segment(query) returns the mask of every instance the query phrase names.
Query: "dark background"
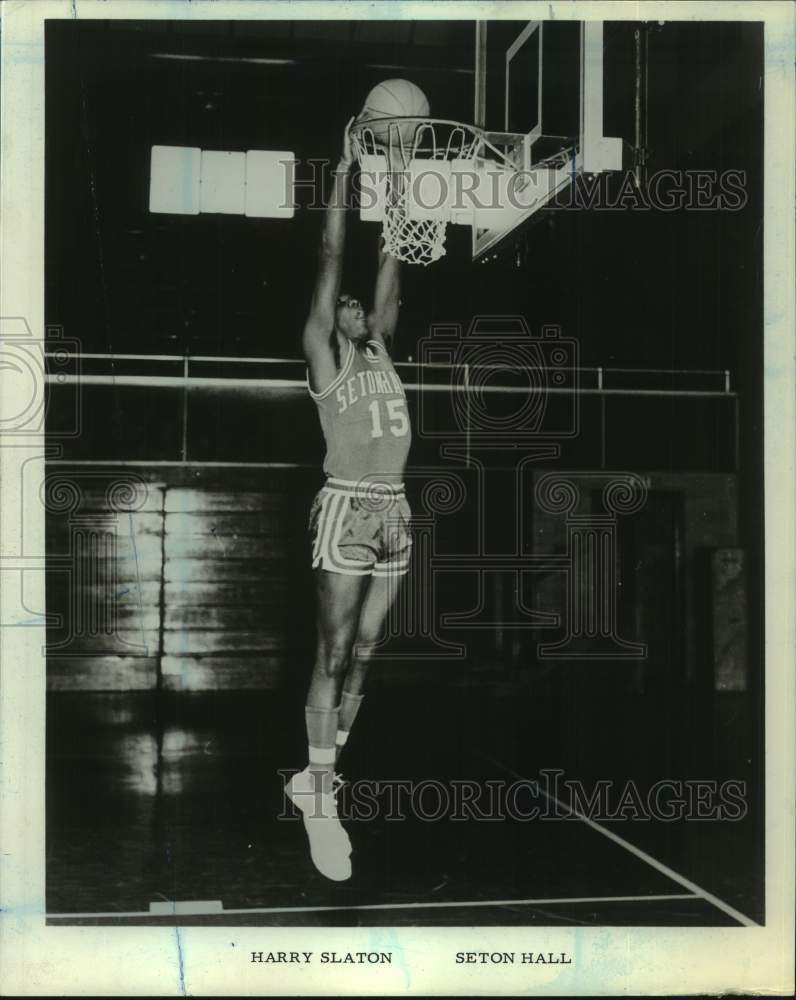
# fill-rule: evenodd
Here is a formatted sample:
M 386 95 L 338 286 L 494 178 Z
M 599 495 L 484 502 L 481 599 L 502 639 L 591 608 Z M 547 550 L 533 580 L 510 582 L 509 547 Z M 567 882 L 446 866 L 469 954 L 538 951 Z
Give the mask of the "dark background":
M 468 121 L 473 119 L 474 22 L 111 22 L 51 23 L 47 29 L 47 318 L 81 339 L 85 350 L 153 353 L 276 354 L 297 358 L 299 334 L 314 275 L 320 214 L 300 210 L 290 222 L 225 216 L 180 217 L 148 214 L 149 155 L 153 143 L 214 149 L 291 149 L 301 161 L 338 157 L 342 127 L 377 81 L 405 73 L 428 93 L 433 114 Z M 730 368 L 741 378 L 760 347 L 762 212 L 762 29 L 757 24 L 671 23 L 650 30 L 649 170 L 744 170 L 749 202 L 740 212 L 551 212 L 520 241 L 509 240 L 500 260 L 471 270 L 468 230 L 450 226 L 447 257 L 431 268 L 406 268 L 398 357 L 408 355 L 431 322 L 468 322 L 475 312 L 522 312 L 533 326 L 555 322 L 581 341 L 583 363 Z M 634 24 L 606 23 L 606 133 L 632 141 Z M 375 227 L 351 215 L 349 281 L 365 299 L 370 294 Z M 289 65 L 157 58 L 164 53 L 234 59 L 256 57 L 289 60 Z M 488 95 L 502 94 L 502 73 L 489 81 Z M 529 266 L 515 267 L 517 241 Z M 503 128 L 492 109 L 489 127 Z
M 47 25 L 46 317 L 92 352 L 299 357 L 298 341 L 314 278 L 320 213 L 299 209 L 291 221 L 212 215 L 186 217 L 148 214 L 149 160 L 152 144 L 189 145 L 212 149 L 291 149 L 303 163 L 298 177 L 309 178 L 306 160 L 338 157 L 342 127 L 376 81 L 405 74 L 426 90 L 434 114 L 472 121 L 474 25 L 471 21 L 423 22 L 60 22 Z M 742 211 L 541 211 L 532 226 L 502 244 L 497 259 L 471 267 L 469 229 L 449 226 L 447 256 L 429 268 L 404 267 L 403 303 L 396 350 L 398 359 L 414 356 L 431 323 L 468 323 L 477 313 L 522 314 L 533 330 L 552 322 L 580 343 L 580 364 L 729 370 L 742 398 L 741 450 L 748 481 L 760 482 L 762 357 L 762 27 L 753 23 L 667 23 L 662 26 L 605 23 L 605 133 L 633 141 L 634 31 L 641 26 L 649 35 L 648 170 L 744 170 L 748 200 Z M 366 302 L 371 293 L 377 227 L 350 214 L 346 282 Z M 502 64 L 488 63 L 487 109 L 491 127 L 501 128 Z M 502 50 L 523 24 L 492 22 L 490 37 Z M 163 59 L 162 54 L 212 57 L 217 61 Z M 246 57 L 282 60 L 277 66 L 242 62 Z M 757 518 L 754 488 L 744 509 Z
M 337 158 L 342 127 L 373 85 L 386 77 L 407 76 L 425 89 L 434 115 L 473 120 L 474 21 L 59 22 L 47 25 L 46 318 L 89 352 L 298 358 L 300 334 L 314 279 L 321 213 L 299 207 L 293 220 L 259 220 L 223 215 L 175 216 L 148 213 L 149 161 L 152 144 L 190 145 L 208 149 L 290 149 L 302 162 L 298 176 L 309 179 L 307 160 Z M 533 332 L 551 322 L 579 344 L 580 365 L 727 370 L 739 396 L 738 453 L 734 455 L 734 404 L 721 400 L 616 398 L 606 407 L 607 467 L 668 472 L 738 472 L 739 524 L 752 588 L 762 577 L 762 26 L 751 23 L 605 23 L 605 133 L 633 142 L 635 31 L 647 35 L 649 51 L 647 110 L 648 171 L 744 171 L 747 201 L 740 211 L 540 211 L 530 226 L 500 244 L 495 259 L 471 265 L 470 231 L 448 226 L 447 255 L 429 268 L 405 266 L 396 357 L 414 358 L 432 323 L 469 325 L 476 314 L 521 314 Z M 64 454 L 82 459 L 291 461 L 317 468 L 322 446 L 313 409 L 300 391 L 245 391 L 231 387 L 207 393 L 83 386 L 89 417 Z M 367 301 L 372 288 L 378 227 L 350 212 L 345 285 Z M 503 53 L 525 22 L 489 22 L 487 124 L 502 129 Z M 579 469 L 599 461 L 599 402 L 585 396 L 579 436 L 567 445 L 561 461 Z M 572 122 L 571 47 L 556 88 L 545 96 L 546 125 Z M 303 366 L 240 371 L 243 375 L 303 378 Z M 433 462 L 436 444 L 416 434 L 413 463 Z M 58 405 L 51 410 L 51 430 L 60 429 Z M 191 375 L 229 374 L 195 366 Z M 182 368 L 159 366 L 156 374 L 180 374 Z M 561 45 L 547 54 L 557 60 L 567 50 Z M 298 202 L 304 207 L 311 193 L 301 188 Z M 108 370 L 85 363 L 83 373 Z M 751 603 L 762 608 L 759 587 Z
M 555 468 L 582 471 L 586 506 L 590 472 L 633 471 L 649 480 L 649 502 L 619 530 L 620 634 L 650 648 L 644 662 L 539 662 L 535 644 L 557 636 L 512 627 L 516 584 L 537 610 L 562 608 L 561 579 L 490 579 L 484 611 L 506 627 L 447 631 L 467 645 L 467 665 L 426 660 L 379 663 L 370 712 L 356 766 L 374 745 L 405 746 L 406 716 L 389 708 L 401 700 L 426 706 L 416 743 L 418 774 L 437 738 L 455 766 L 473 766 L 464 749 L 490 754 L 523 771 L 559 761 L 575 773 L 744 777 L 750 786 L 750 818 L 735 828 L 655 828 L 648 849 L 762 920 L 763 818 L 762 222 L 763 31 L 750 23 L 605 24 L 605 133 L 633 141 L 634 33 L 642 28 L 649 38 L 648 170 L 745 171 L 747 201 L 742 211 L 543 211 L 484 263 L 470 264 L 470 231 L 449 226 L 446 257 L 428 268 L 404 267 L 397 359 L 413 357 L 432 323 L 469 325 L 476 314 L 522 315 L 533 332 L 550 323 L 578 342 L 581 366 L 729 370 L 739 406 L 739 450 L 733 452 L 735 397 L 583 396 L 579 434 L 562 442 Z M 307 508 L 319 483 L 322 445 L 314 408 L 300 385 L 279 390 L 265 380 L 303 377 L 303 365 L 190 367 L 190 374 L 228 377 L 227 384 L 206 388 L 114 385 L 107 375 L 182 375 L 182 362 L 94 360 L 81 369 L 107 377 L 102 385 L 81 384 L 79 434 L 69 439 L 67 389 L 50 389 L 51 476 L 78 482 L 81 507 L 48 510 L 48 558 L 74 570 L 75 536 L 109 514 L 107 487 L 127 475 L 142 486 L 143 506 L 117 511 L 117 634 L 75 630 L 68 609 L 97 582 L 48 573 L 48 610 L 63 614 L 48 651 L 50 784 L 48 895 L 51 910 L 125 908 L 194 891 L 191 871 L 207 876 L 206 838 L 218 837 L 218 894 L 230 892 L 230 872 L 259 837 L 261 856 L 273 857 L 274 836 L 240 827 L 251 809 L 250 778 L 267 754 L 303 753 L 300 719 L 314 634 L 305 531 Z M 474 22 L 62 22 L 46 25 L 46 321 L 93 354 L 295 358 L 314 278 L 321 215 L 301 205 L 290 221 L 211 215 L 184 217 L 148 213 L 150 148 L 154 143 L 226 150 L 287 149 L 303 161 L 337 158 L 343 127 L 375 82 L 404 75 L 424 88 L 436 116 L 472 121 Z M 710 561 L 729 547 L 744 550 L 747 621 L 740 627 L 742 687 L 721 691 L 712 619 L 722 596 Z M 513 478 L 521 453 L 500 452 L 490 473 L 488 534 L 497 551 L 514 544 Z M 350 213 L 345 287 L 367 301 L 373 284 L 377 228 Z M 437 437 L 415 433 L 408 486 L 416 514 L 425 468 L 440 465 Z M 436 524 L 447 552 L 470 551 L 472 505 Z M 532 551 L 563 552 L 563 522 L 532 510 Z M 473 579 L 456 576 L 441 595 L 438 610 L 460 612 L 475 601 Z M 501 60 L 487 81 L 488 126 L 500 129 Z M 261 708 L 276 721 L 256 746 L 241 718 Z M 681 922 L 683 914 L 618 916 L 599 911 L 593 922 Z M 242 799 L 231 806 L 232 778 L 208 782 L 208 766 L 234 766 Z M 463 855 L 457 891 L 468 895 L 479 848 Z M 485 890 L 502 899 L 522 881 L 511 869 Z M 613 863 L 576 850 L 588 872 L 614 873 Z M 515 37 L 522 24 L 490 22 L 492 42 Z M 513 845 L 493 851 L 511 866 L 527 848 Z M 262 899 L 261 887 L 246 876 L 246 905 Z M 555 892 L 568 862 L 562 854 L 550 870 Z M 150 852 L 151 878 L 141 882 L 141 851 Z M 401 893 L 406 874 L 395 860 L 395 894 Z M 93 812 L 75 809 L 99 788 Z M 173 727 L 186 750 L 168 751 Z M 416 433 L 418 392 L 408 392 Z M 240 376 L 264 381 L 242 389 Z M 446 395 L 426 394 L 445 410 Z M 572 109 L 550 109 L 563 122 Z

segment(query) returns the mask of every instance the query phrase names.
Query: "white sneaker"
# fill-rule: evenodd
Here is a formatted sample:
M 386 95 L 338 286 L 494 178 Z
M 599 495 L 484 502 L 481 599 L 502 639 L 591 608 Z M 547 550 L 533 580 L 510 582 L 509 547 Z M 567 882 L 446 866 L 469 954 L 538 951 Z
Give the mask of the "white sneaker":
M 317 772 L 311 773 L 308 766 L 292 778 L 285 787 L 285 793 L 301 811 L 305 829 L 308 836 L 312 861 L 320 873 L 333 881 L 344 881 L 351 877 L 352 871 L 350 858 L 351 850 L 350 840 L 337 815 L 336 794 L 342 782 L 339 775 L 335 775 L 331 790 L 325 792 L 315 785 L 321 783 Z

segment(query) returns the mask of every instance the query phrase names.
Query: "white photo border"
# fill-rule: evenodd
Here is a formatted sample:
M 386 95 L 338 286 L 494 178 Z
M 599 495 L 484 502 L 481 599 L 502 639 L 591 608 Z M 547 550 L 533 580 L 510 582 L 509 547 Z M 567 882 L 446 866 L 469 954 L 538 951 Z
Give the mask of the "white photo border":
M 216 19 L 375 18 L 456 19 L 537 18 L 631 20 L 751 20 L 765 22 L 764 390 L 766 663 L 765 708 L 766 798 L 766 925 L 752 928 L 550 927 L 347 928 L 46 926 L 45 919 L 44 751 L 45 713 L 44 629 L 39 626 L 0 628 L 0 830 L 1 858 L 0 983 L 5 995 L 288 995 L 501 994 L 597 995 L 737 992 L 787 994 L 793 989 L 794 886 L 794 554 L 796 550 L 794 300 L 794 6 L 789 2 L 563 2 L 518 4 L 467 2 L 301 3 L 128 0 L 10 0 L 2 5 L 0 318 L 25 320 L 34 343 L 44 335 L 44 24 L 47 19 Z M 5 565 L 34 554 L 44 559 L 44 510 L 26 510 L 23 552 L 20 476 L 24 463 L 45 461 L 42 433 L 6 435 L 0 443 L 0 554 Z M 397 959 L 389 966 L 263 966 L 248 961 L 251 950 L 392 950 Z M 568 951 L 575 959 L 570 966 L 465 966 L 454 964 L 455 951 L 487 949 L 492 941 L 496 950 Z M 0 415 L 6 428 L 27 405 L 26 387 L 5 368 L 0 371 Z M 0 622 L 14 605 L 0 577 Z M 44 573 L 30 592 L 44 608 Z

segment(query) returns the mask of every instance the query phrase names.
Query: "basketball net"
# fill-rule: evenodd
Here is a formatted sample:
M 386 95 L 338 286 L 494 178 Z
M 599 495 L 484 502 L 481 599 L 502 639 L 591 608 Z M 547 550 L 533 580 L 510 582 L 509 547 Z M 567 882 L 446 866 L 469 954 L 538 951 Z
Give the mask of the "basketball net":
M 444 220 L 432 219 L 409 219 L 407 190 L 409 181 L 408 171 L 395 171 L 388 156 L 388 174 L 386 180 L 386 195 L 385 214 L 382 233 L 385 252 L 406 263 L 428 265 L 446 254 L 445 243 L 447 224 Z
M 349 130 L 358 162 L 366 155 L 381 155 L 385 157 L 387 169 L 382 237 L 385 252 L 406 263 L 428 265 L 445 255 L 446 220 L 439 218 L 410 218 L 408 196 L 411 179 L 409 165 L 413 159 L 449 160 L 474 158 L 481 138 L 476 130 L 458 123 L 416 118 L 383 118 L 355 123 Z

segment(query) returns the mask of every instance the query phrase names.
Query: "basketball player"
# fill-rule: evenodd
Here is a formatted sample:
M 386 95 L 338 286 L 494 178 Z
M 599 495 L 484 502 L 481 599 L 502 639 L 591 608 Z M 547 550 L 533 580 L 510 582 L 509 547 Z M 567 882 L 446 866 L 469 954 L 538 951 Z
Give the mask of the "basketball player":
M 334 191 L 324 221 L 315 289 L 303 333 L 303 348 L 308 366 L 308 388 L 318 410 L 327 450 L 323 469 L 327 480 L 313 502 L 310 519 L 317 599 L 317 651 L 305 707 L 309 765 L 289 782 L 285 792 L 302 811 L 313 862 L 321 873 L 337 882 L 351 877 L 350 841 L 337 816 L 335 795 L 339 782 L 334 769 L 337 754 L 346 741 L 363 698 L 362 689 L 373 649 L 410 561 L 409 510 L 401 481 L 412 437 L 404 390 L 388 354 L 399 313 L 399 261 L 380 252 L 373 308 L 368 316 L 359 300 L 340 290 L 345 234 L 345 192 L 352 156 L 349 122 L 345 129 L 342 155 L 334 174 Z

